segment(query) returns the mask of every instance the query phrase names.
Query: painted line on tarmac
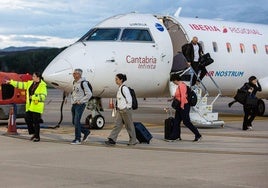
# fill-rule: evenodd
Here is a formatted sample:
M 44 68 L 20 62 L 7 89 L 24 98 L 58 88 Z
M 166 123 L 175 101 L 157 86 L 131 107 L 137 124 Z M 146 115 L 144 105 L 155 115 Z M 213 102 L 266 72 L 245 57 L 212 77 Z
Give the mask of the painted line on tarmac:
M 80 146 L 97 147 L 101 147 L 119 149 L 130 149 L 137 150 L 152 151 L 156 151 L 163 152 L 161 151 L 170 152 L 175 152 L 182 153 L 180 152 L 189 153 L 194 153 L 213 154 L 217 154 L 236 155 L 256 155 L 260 156 L 261 155 L 268 156 L 268 152 L 258 152 L 238 151 L 226 151 L 216 150 L 212 150 L 202 149 L 204 150 L 198 149 L 191 149 L 173 148 L 153 147 L 147 146 L 149 147 L 143 147 L 139 146 L 139 144 L 135 146 L 129 146 L 121 144 L 116 144 L 115 146 L 111 146 L 105 145 L 104 141 L 98 142 L 89 142 L 89 141 L 85 143 L 80 144 L 82 145 Z M 70 141 L 64 140 L 54 140 L 50 139 L 42 138 L 40 142 L 58 143 L 61 144 L 70 144 Z M 29 140 L 29 137 L 25 136 L 17 135 L 11 135 L 1 134 L 4 136 L 21 139 L 28 140 Z

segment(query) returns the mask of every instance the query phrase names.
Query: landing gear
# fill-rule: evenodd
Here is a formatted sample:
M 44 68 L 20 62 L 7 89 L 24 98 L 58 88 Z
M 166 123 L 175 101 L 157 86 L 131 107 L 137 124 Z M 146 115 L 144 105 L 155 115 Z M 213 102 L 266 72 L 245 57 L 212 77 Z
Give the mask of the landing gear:
M 257 115 L 262 116 L 264 115 L 265 109 L 265 104 L 263 100 L 259 99 L 257 105 Z
M 89 126 L 89 128 L 97 129 L 101 129 L 103 128 L 105 124 L 105 120 L 103 116 L 101 115 L 100 111 L 103 111 L 101 102 L 101 98 L 93 97 L 95 98 L 90 99 L 89 103 L 88 101 L 87 109 L 91 110 L 92 112 L 92 114 L 90 114 L 86 117 L 85 122 L 85 124 Z
M 89 128 L 94 129 L 101 129 L 103 128 L 105 124 L 105 120 L 103 116 L 101 115 L 96 115 L 93 119 L 91 114 L 87 116 L 85 122 L 85 124 L 89 126 Z

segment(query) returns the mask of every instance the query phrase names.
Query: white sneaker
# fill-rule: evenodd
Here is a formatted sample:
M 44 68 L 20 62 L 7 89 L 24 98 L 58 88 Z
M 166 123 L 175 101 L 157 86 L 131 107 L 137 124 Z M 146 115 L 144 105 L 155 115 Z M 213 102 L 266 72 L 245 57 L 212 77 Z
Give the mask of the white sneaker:
M 248 126 L 247 129 L 248 130 L 253 130 L 252 126 Z
M 82 143 L 78 140 L 74 140 L 70 143 L 73 145 L 80 145 Z

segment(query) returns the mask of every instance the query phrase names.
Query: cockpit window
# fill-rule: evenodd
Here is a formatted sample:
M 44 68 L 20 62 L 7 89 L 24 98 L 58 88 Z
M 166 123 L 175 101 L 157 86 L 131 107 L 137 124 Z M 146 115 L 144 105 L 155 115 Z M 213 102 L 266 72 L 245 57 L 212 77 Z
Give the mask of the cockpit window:
M 154 40 L 152 38 L 149 31 L 145 29 L 124 29 L 123 34 L 122 32 L 121 40 L 124 41 L 145 41 L 149 42 Z
M 120 29 L 118 28 L 97 28 L 93 30 L 92 30 L 87 37 L 85 37 L 87 41 L 113 41 L 118 39 L 120 33 Z

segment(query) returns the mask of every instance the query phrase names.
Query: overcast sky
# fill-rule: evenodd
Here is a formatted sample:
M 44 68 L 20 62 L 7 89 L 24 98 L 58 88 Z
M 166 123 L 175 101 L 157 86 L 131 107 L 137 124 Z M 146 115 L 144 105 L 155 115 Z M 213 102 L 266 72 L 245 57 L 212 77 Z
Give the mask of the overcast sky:
M 180 16 L 185 17 L 195 17 L 213 19 L 222 19 L 228 21 L 238 21 L 268 24 L 268 5 L 267 0 L 0 0 L 0 49 L 12 46 L 39 46 L 62 47 L 73 43 L 84 34 L 92 27 L 104 19 L 111 16 L 122 13 L 128 13 L 134 11 L 141 13 L 156 13 L 173 15 L 178 7 L 183 7 Z

